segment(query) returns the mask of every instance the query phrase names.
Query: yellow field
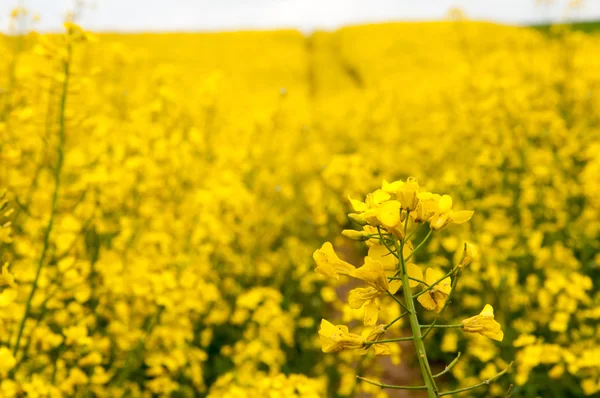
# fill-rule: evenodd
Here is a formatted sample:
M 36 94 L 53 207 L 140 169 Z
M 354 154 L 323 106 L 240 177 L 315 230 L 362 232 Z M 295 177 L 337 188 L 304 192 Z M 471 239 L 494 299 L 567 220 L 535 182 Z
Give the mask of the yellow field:
M 5 191 L 0 207 L 0 370 L 0 397 L 81 397 L 299 397 L 400 396 L 356 379 L 356 375 L 391 383 L 420 384 L 420 374 L 407 381 L 398 374 L 419 367 L 411 343 L 389 344 L 391 361 L 350 350 L 324 354 L 318 332 L 323 317 L 360 335 L 365 311 L 347 305 L 348 280 L 330 281 L 314 272 L 313 252 L 330 240 L 339 256 L 358 266 L 368 247 L 339 235 L 344 228 L 357 228 L 345 215 L 353 210 L 347 196 L 361 200 L 383 183 L 415 177 L 424 189 L 452 195 L 454 208 L 475 210 L 471 221 L 435 232 L 413 259 L 418 266 L 447 269 L 459 261 L 466 240 L 475 252 L 442 319 L 449 324 L 476 315 L 489 302 L 505 335 L 501 342 L 458 330 L 434 331 L 425 343 L 432 368 L 439 372 L 461 351 L 461 359 L 439 382 L 452 390 L 488 379 L 514 361 L 511 373 L 470 395 L 505 397 L 511 383 L 514 397 L 573 397 L 600 394 L 600 64 L 600 36 L 557 29 L 547 35 L 531 29 L 461 21 L 356 26 L 304 36 L 294 31 L 187 34 L 88 35 L 72 24 L 64 35 L 3 36 L 0 46 L 0 102 L 0 193 Z M 379 321 L 387 323 L 399 315 L 395 301 L 382 296 Z M 385 338 L 409 335 L 409 321 L 401 318 Z M 416 307 L 423 320 L 433 321 L 435 314 Z M 428 231 L 417 229 L 415 247 Z

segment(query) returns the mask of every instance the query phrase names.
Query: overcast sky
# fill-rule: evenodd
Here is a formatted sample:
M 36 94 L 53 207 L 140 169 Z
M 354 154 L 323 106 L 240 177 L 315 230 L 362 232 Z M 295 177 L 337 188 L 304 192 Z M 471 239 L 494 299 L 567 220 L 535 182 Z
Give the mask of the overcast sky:
M 564 21 L 566 14 L 569 19 L 600 19 L 600 0 L 583 0 L 583 4 L 577 9 L 567 12 L 570 0 L 373 0 L 87 0 L 79 21 L 86 29 L 106 31 L 194 31 L 278 28 L 297 28 L 306 32 L 316 29 L 333 29 L 343 25 L 370 22 L 416 20 L 442 20 L 450 8 L 459 7 L 472 19 L 518 24 L 548 21 Z M 62 19 L 67 11 L 73 10 L 75 0 L 0 0 L 0 27 L 5 30 L 8 25 L 8 15 L 13 7 L 23 4 L 31 11 L 39 13 L 41 19 L 37 26 L 38 31 L 60 30 Z

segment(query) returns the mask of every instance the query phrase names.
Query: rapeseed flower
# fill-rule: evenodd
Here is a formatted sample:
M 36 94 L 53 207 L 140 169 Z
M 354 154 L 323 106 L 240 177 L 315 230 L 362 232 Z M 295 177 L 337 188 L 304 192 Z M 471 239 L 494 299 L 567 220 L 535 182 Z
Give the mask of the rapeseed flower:
M 480 314 L 464 320 L 462 322 L 464 332 L 473 333 L 478 333 L 482 335 L 498 341 L 503 341 L 504 335 L 501 329 L 501 325 L 494 319 L 494 311 L 492 306 L 488 304 L 486 305 Z

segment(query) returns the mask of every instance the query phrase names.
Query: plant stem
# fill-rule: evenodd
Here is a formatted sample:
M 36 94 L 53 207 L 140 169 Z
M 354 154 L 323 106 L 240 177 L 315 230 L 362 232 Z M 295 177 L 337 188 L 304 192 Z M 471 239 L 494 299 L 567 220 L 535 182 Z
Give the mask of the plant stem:
M 426 387 L 428 398 L 438 398 L 438 390 L 432 375 L 429 365 L 425 349 L 421 335 L 421 329 L 416 312 L 412 294 L 410 288 L 408 275 L 404 258 L 400 256 L 401 262 L 400 260 L 403 282 L 403 291 L 406 304 L 408 306 L 409 318 L 415 347 L 419 364 L 421 368 L 422 374 Z M 404 240 L 400 240 L 400 245 L 399 252 L 403 254 Z M 407 212 L 407 222 L 409 217 L 409 212 Z
M 409 341 L 413 340 L 413 337 L 411 336 L 407 337 L 405 337 L 388 339 L 384 339 L 376 341 L 364 342 L 364 345 L 370 345 L 383 343 L 387 343 L 405 341 Z
M 38 286 L 39 277 L 45 261 L 50 242 L 50 235 L 53 228 L 57 205 L 61 178 L 61 173 L 64 160 L 65 127 L 66 109 L 66 104 L 68 91 L 69 79 L 70 65 L 72 50 L 70 42 L 67 46 L 67 58 L 64 63 L 63 67 L 64 79 L 63 83 L 60 103 L 59 126 L 59 141 L 57 147 L 57 162 L 54 175 L 55 183 L 51 206 L 50 218 L 44 233 L 43 246 L 30 293 L 27 299 L 24 313 L 20 323 L 17 336 L 13 350 L 13 356 L 17 356 L 26 321 L 31 311 L 31 307 L 33 298 Z
M 408 312 L 404 312 L 404 313 L 400 315 L 391 321 L 387 324 L 383 326 L 384 330 L 386 330 L 399 320 L 403 318 L 404 317 L 409 314 Z
M 421 328 L 461 328 L 464 326 L 461 324 L 456 324 L 452 325 L 420 325 Z
M 415 247 L 411 253 L 404 261 L 407 262 L 409 261 L 417 250 L 418 250 L 424 245 L 431 235 L 433 231 L 433 229 L 430 229 L 425 237 L 420 243 L 417 247 Z
M 438 284 L 449 277 L 451 277 L 455 272 L 455 270 L 453 269 L 445 275 L 439 279 L 434 282 L 426 288 L 414 295 L 414 298 L 416 298 L 427 292 L 432 289 Z
M 407 263 L 417 250 L 419 250 L 429 238 L 433 231 L 431 228 L 426 236 L 420 243 L 416 248 L 414 248 L 410 255 L 403 259 L 404 263 Z M 398 270 L 392 277 L 388 277 L 388 280 L 391 280 L 400 275 L 401 270 L 399 268 Z M 402 244 L 401 246 L 403 250 L 405 239 L 401 241 Z M 386 244 L 386 248 L 391 252 L 391 250 Z M 401 258 L 397 255 L 393 254 L 399 259 Z M 406 228 L 406 224 L 405 222 L 405 226 Z M 403 256 L 403 251 L 402 254 Z
M 436 378 L 445 374 L 449 372 L 452 368 L 457 363 L 460 358 L 461 354 L 461 352 L 458 352 L 458 354 L 456 358 L 449 364 L 448 364 L 444 370 L 439 373 L 435 375 L 432 376 L 435 378 Z
M 358 379 L 363 381 L 369 384 L 377 386 L 381 388 L 395 389 L 414 390 L 423 390 L 427 389 L 427 386 L 399 386 L 386 384 L 369 380 L 360 376 L 356 376 L 357 378 Z
M 437 321 L 438 321 L 450 302 L 455 291 L 460 275 L 460 269 L 456 267 L 454 274 L 454 279 L 451 283 L 451 289 L 447 297 L 443 307 L 442 307 L 437 316 L 427 330 L 423 335 L 423 339 L 431 332 L 436 325 Z
M 440 392 L 439 396 L 452 395 L 467 391 L 483 386 L 488 385 L 506 373 L 511 368 L 513 363 L 511 362 L 507 368 L 495 375 L 495 376 L 480 383 L 475 385 L 459 389 L 441 393 Z
M 389 291 L 386 291 L 386 293 L 396 301 L 403 309 L 409 313 L 411 312 L 409 308 L 405 305 L 393 294 Z
M 425 286 L 429 286 L 426 282 L 417 278 L 411 277 L 409 276 L 408 278 L 413 281 L 414 281 L 424 284 Z

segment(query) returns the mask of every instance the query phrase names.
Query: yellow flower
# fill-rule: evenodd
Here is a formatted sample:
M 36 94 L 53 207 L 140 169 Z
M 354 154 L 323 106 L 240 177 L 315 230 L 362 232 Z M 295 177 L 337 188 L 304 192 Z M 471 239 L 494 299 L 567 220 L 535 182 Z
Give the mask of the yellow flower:
M 5 377 L 10 370 L 16 365 L 16 361 L 12 353 L 9 348 L 5 347 L 0 347 L 0 376 Z
M 14 276 L 10 273 L 8 269 L 9 264 L 7 261 L 2 267 L 2 271 L 0 275 L 0 286 L 5 285 L 11 286 L 12 287 L 16 287 L 16 285 L 14 281 Z
M 381 245 L 375 245 L 370 247 L 368 251 L 368 257 L 375 261 L 379 261 L 383 266 L 384 270 L 389 271 L 396 270 L 398 265 L 398 259 L 392 254 L 388 250 L 385 246 Z
M 386 192 L 396 194 L 396 198 L 401 202 L 401 208 L 404 210 L 412 211 L 416 209 L 419 201 L 418 195 L 420 188 L 417 180 L 413 177 L 409 177 L 406 182 L 400 181 L 396 181 L 389 183 L 384 180 L 382 184 L 382 190 Z
M 437 194 L 433 194 L 429 192 L 422 192 L 417 195 L 419 200 L 419 201 L 415 210 L 411 211 L 410 215 L 414 222 L 419 223 L 428 221 L 435 213 L 438 208 L 438 203 L 441 196 Z
M 348 299 L 350 307 L 354 309 L 358 309 L 362 307 L 366 302 L 373 300 L 378 297 L 381 292 L 376 289 L 372 287 L 368 287 L 366 288 L 356 288 L 350 291 L 349 294 Z
M 453 203 L 452 198 L 448 195 L 443 195 L 438 202 L 438 209 L 429 220 L 431 228 L 437 231 L 443 228 L 451 222 L 456 224 L 460 224 L 469 221 L 475 211 L 469 210 L 453 211 L 452 208 Z
M 319 332 L 320 339 L 322 346 L 322 351 L 325 353 L 338 352 L 347 349 L 358 349 L 363 347 L 364 338 L 360 336 L 348 332 L 348 328 L 343 325 L 336 326 L 324 319 L 322 319 Z
M 6 307 L 7 306 L 14 302 L 17 296 L 17 290 L 15 289 L 4 289 L 0 295 L 0 308 Z
M 377 297 L 382 293 L 373 287 L 368 287 L 366 288 L 357 288 L 350 291 L 348 298 L 349 306 L 353 309 L 361 309 L 364 305 L 364 325 L 375 325 L 377 321 L 380 308 L 379 301 Z
M 415 279 L 423 280 L 423 273 L 420 267 L 416 264 L 412 263 L 409 263 L 405 265 L 407 270 L 408 276 Z M 411 288 L 417 286 L 421 283 L 412 279 L 408 281 Z M 400 285 L 401 287 L 401 282 Z
M 383 203 L 379 206 L 372 210 L 379 223 L 388 228 L 392 228 L 400 224 L 401 218 L 400 212 L 401 208 L 401 203 L 395 200 L 391 200 Z
M 360 213 L 366 212 L 368 210 L 373 208 L 386 201 L 390 199 L 390 194 L 382 190 L 379 189 L 371 193 L 367 194 L 365 202 L 353 199 L 349 195 L 348 198 L 354 210 Z
M 360 224 L 365 223 L 375 226 L 382 225 L 388 228 L 392 228 L 400 224 L 401 218 L 400 210 L 401 206 L 400 202 L 396 200 L 390 200 L 390 194 L 382 190 L 377 190 L 372 193 L 368 194 L 364 203 L 348 197 L 355 211 L 359 212 L 360 214 L 353 213 L 351 218 Z
M 414 177 L 409 177 L 406 182 L 402 186 L 400 190 L 396 192 L 397 198 L 401 203 L 403 210 L 411 211 L 415 210 L 417 206 L 419 201 L 418 194 L 420 189 L 419 185 L 417 181 Z
M 364 281 L 371 286 L 381 292 L 387 291 L 389 287 L 387 278 L 382 263 L 367 256 L 365 259 L 364 265 L 358 268 L 354 268 L 349 274 L 350 276 Z
M 313 258 L 317 265 L 315 272 L 333 279 L 339 279 L 339 274 L 346 275 L 355 270 L 354 266 L 340 259 L 335 252 L 331 243 L 329 242 L 325 242 L 320 249 L 316 250 L 313 255 Z
M 464 320 L 462 322 L 464 332 L 474 333 L 478 333 L 482 335 L 498 341 L 502 341 L 504 336 L 499 323 L 494 320 L 494 314 L 492 305 L 487 304 L 480 314 Z
M 372 342 L 381 340 L 386 331 L 382 325 L 373 326 L 374 325 L 365 329 L 362 334 L 365 342 Z M 371 344 L 367 345 L 359 351 L 359 354 L 364 355 L 372 347 L 376 356 L 387 356 L 391 355 L 391 349 L 387 345 L 383 344 Z
M 447 277 L 425 293 L 421 295 L 416 299 L 428 310 L 434 310 L 439 313 L 445 304 L 451 289 L 451 278 Z M 430 287 L 435 282 L 442 278 L 445 275 L 439 270 L 435 270 L 431 268 L 428 268 L 425 275 L 425 281 Z
M 401 190 L 404 185 L 404 181 L 395 181 L 391 183 L 389 183 L 385 180 L 383 180 L 382 185 L 382 190 L 386 192 L 395 194 L 399 191 Z

